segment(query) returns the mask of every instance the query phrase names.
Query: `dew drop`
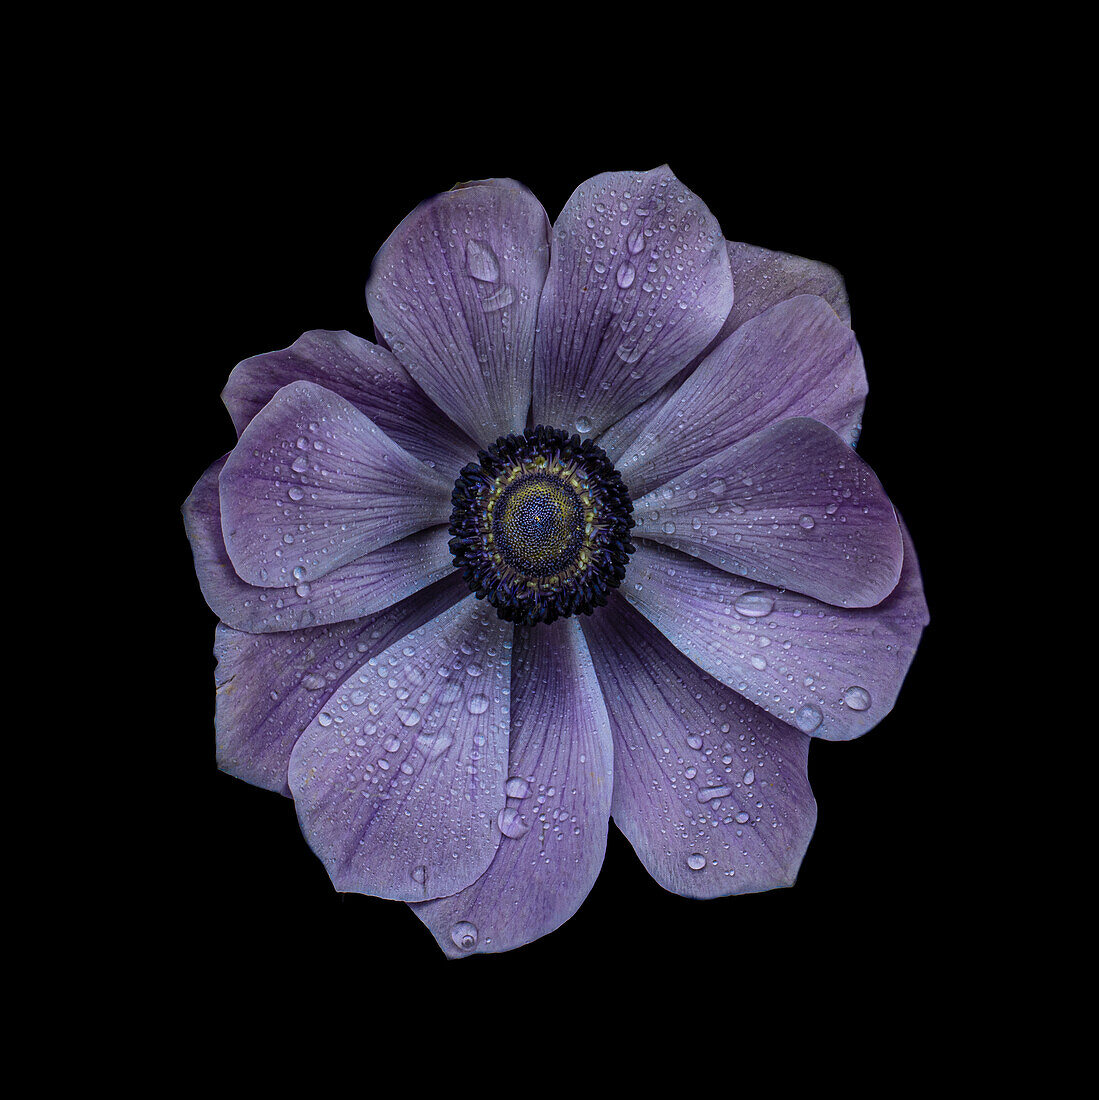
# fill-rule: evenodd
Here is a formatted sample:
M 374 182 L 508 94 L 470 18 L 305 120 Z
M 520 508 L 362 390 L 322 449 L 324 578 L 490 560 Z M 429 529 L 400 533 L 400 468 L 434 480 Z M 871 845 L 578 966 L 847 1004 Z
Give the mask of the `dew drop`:
M 762 617 L 771 613 L 774 607 L 774 599 L 767 593 L 760 591 L 749 591 L 738 596 L 734 602 L 734 609 L 740 614 L 747 617 Z
M 620 288 L 625 289 L 631 286 L 634 281 L 636 272 L 632 265 L 626 263 L 619 267 L 616 274 L 616 280 Z
M 799 729 L 806 733 L 812 732 L 822 723 L 823 715 L 819 708 L 812 704 L 807 704 L 799 708 L 795 716 L 795 723 Z
M 804 514 L 798 519 L 799 526 L 809 531 L 815 527 L 815 522 L 811 515 Z
M 498 813 L 498 826 L 502 834 L 512 839 L 519 839 L 529 831 L 529 826 L 523 822 L 518 810 L 511 807 L 505 807 Z
M 529 794 L 530 790 L 530 785 L 526 780 L 520 777 L 511 777 L 507 780 L 506 787 L 506 793 L 507 797 L 522 799 L 526 798 Z
M 706 857 L 699 853 L 692 853 L 687 859 L 687 864 L 689 868 L 696 871 L 701 870 L 706 866 Z
M 449 932 L 453 942 L 460 950 L 471 951 L 478 943 L 478 930 L 470 921 L 460 921 L 453 925 Z
M 470 275 L 475 279 L 485 282 L 496 282 L 499 276 L 499 266 L 496 256 L 488 244 L 478 241 L 470 241 L 467 247 L 467 261 Z
M 489 708 L 489 699 L 483 694 L 478 693 L 470 697 L 467 706 L 470 713 L 476 715 L 484 713 Z
M 871 698 L 869 693 L 865 688 L 858 686 L 851 686 L 846 689 L 843 696 L 844 702 L 850 709 L 857 711 L 865 711 L 871 706 Z
M 592 429 L 592 421 L 587 416 L 579 416 L 575 422 L 575 427 L 577 432 L 583 434 L 589 433 Z
M 398 710 L 398 716 L 403 725 L 409 727 L 415 727 L 421 720 L 421 714 L 416 708 Z

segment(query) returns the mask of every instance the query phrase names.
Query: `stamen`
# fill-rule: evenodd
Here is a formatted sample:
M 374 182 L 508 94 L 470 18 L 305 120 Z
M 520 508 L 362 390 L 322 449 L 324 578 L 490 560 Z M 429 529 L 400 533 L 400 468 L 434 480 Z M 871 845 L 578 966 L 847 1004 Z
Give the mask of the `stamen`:
M 628 491 L 604 451 L 588 440 L 540 425 L 522 434 L 502 437 L 461 471 L 453 489 L 450 545 L 455 564 L 478 598 L 487 599 L 505 620 L 534 624 L 578 613 L 588 614 L 606 603 L 609 590 L 620 585 L 633 544 L 629 541 L 633 508 Z

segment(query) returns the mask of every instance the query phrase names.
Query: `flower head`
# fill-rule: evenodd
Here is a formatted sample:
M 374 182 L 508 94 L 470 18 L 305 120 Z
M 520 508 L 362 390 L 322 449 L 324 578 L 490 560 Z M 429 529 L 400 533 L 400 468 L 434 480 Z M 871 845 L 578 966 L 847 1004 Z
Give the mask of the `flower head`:
M 202 593 L 221 621 L 216 633 L 218 764 L 233 775 L 293 798 L 303 831 L 337 888 L 408 901 L 450 956 L 511 949 L 552 931 L 576 911 L 600 872 L 611 816 L 664 888 L 700 898 L 792 884 L 816 822 L 806 769 L 809 739 L 849 740 L 874 726 L 891 710 L 928 616 L 912 545 L 878 479 L 854 451 L 867 385 L 841 278 L 822 264 L 725 240 L 709 209 L 665 167 L 648 173 L 607 173 L 580 185 L 552 227 L 532 193 L 510 179 L 470 182 L 420 205 L 378 252 L 366 291 L 379 343 L 341 332 L 310 331 L 289 348 L 238 363 L 222 394 L 238 433 L 237 445 L 201 477 L 184 509 Z

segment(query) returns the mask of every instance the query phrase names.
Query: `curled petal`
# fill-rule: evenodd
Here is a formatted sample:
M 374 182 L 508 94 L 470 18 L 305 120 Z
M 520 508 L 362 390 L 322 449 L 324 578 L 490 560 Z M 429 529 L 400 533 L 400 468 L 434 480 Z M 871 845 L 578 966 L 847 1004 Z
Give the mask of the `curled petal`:
M 716 454 L 635 503 L 638 520 L 633 536 L 665 543 L 724 570 L 845 607 L 867 607 L 877 604 L 893 590 L 900 576 L 903 554 L 902 537 L 893 507 L 874 473 L 839 436 L 815 420 L 800 418 L 778 422 Z
M 359 618 L 390 606 L 453 571 L 448 529 L 440 525 L 388 544 L 313 581 L 284 588 L 264 588 L 247 584 L 236 574 L 225 548 L 221 524 L 218 477 L 225 458 L 214 463 L 202 476 L 184 506 L 184 519 L 200 587 L 207 604 L 229 628 L 256 633 L 286 631 Z
M 719 225 L 705 205 L 666 166 L 646 173 L 616 172 L 596 176 L 576 189 L 554 226 L 550 268 L 542 294 L 535 351 L 533 418 L 536 423 L 599 434 L 655 392 L 710 343 L 733 305 L 733 286 L 726 248 Z
M 513 949 L 549 933 L 573 915 L 592 887 L 604 859 L 612 788 L 612 745 L 607 715 L 588 651 L 576 617 L 518 632 L 512 672 L 512 720 L 507 804 L 496 820 L 502 839 L 490 867 L 479 879 L 460 893 L 413 907 L 449 957 Z
M 306 333 L 288 348 L 251 357 L 236 365 L 221 396 L 239 434 L 280 388 L 296 381 L 311 381 L 343 397 L 367 416 L 396 443 L 426 464 L 444 471 L 458 471 L 478 449 L 471 439 L 453 424 L 424 393 L 390 351 L 345 331 L 314 330 Z
M 604 610 L 584 623 L 614 733 L 614 795 L 611 813 L 652 876 L 667 890 L 701 899 L 792 885 L 816 824 L 816 807 L 807 776 L 808 736 L 772 717 L 696 667 L 617 593 Z
M 650 419 L 616 464 L 635 499 L 737 442 L 779 420 L 805 416 L 822 422 L 850 443 L 856 442 L 867 386 L 862 356 L 854 335 L 822 298 L 801 296 L 782 303 L 745 324 L 716 348 Z
M 530 403 L 532 354 L 538 301 L 548 265 L 548 218 L 533 194 L 513 180 L 495 179 L 466 184 L 421 204 L 398 227 L 377 254 L 367 286 L 367 301 L 372 316 L 386 343 L 427 395 L 482 447 L 500 436 L 524 430 Z
M 336 690 L 370 658 L 445 611 L 469 592 L 455 574 L 417 593 L 393 607 L 355 621 L 272 634 L 260 635 L 238 631 L 219 623 L 215 635 L 217 764 L 223 771 L 254 785 L 289 795 L 288 772 L 290 754 L 301 733 L 320 712 Z
M 376 425 L 343 398 L 310 382 L 297 382 L 283 388 L 246 427 L 219 476 L 222 524 L 227 552 L 238 575 L 249 584 L 279 589 L 312 581 L 393 541 L 449 519 L 451 483 L 390 440 Z
M 511 626 L 471 595 L 356 668 L 307 727 L 291 753 L 289 781 L 303 831 L 313 851 L 322 859 L 336 888 L 407 901 L 420 901 L 461 891 L 486 870 L 499 842 L 498 814 L 504 809 L 508 757 Z
M 864 734 L 890 712 L 911 663 L 928 614 L 914 549 L 903 527 L 904 563 L 900 581 L 888 598 L 874 608 L 841 609 L 798 594 L 743 580 L 658 544 L 640 541 L 621 591 L 692 662 L 769 713 L 811 735 L 830 740 L 847 740 Z

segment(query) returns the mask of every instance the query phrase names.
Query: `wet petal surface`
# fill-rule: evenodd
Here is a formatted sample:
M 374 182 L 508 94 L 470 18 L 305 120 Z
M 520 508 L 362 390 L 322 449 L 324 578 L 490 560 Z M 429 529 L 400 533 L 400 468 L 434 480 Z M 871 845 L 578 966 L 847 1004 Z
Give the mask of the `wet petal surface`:
M 816 806 L 807 777 L 809 737 L 769 715 L 696 667 L 617 593 L 603 611 L 583 622 L 614 731 L 614 792 L 612 815 L 653 877 L 667 890 L 689 897 L 708 898 L 792 885 L 816 823 Z
M 248 425 L 226 462 L 219 477 L 223 535 L 235 571 L 249 584 L 280 589 L 312 581 L 393 541 L 449 519 L 451 483 L 402 449 L 345 399 L 310 382 L 297 382 L 283 388 Z
M 594 177 L 576 189 L 554 226 L 551 264 L 542 295 L 535 355 L 533 422 L 598 435 L 656 391 L 707 346 L 720 329 L 733 303 L 733 286 L 726 248 L 718 223 L 701 200 L 664 167 L 647 173 L 615 172 Z
M 845 325 L 850 326 L 851 319 L 846 288 L 838 271 L 828 265 L 797 256 L 736 242 L 727 242 L 734 289 L 733 306 L 719 332 L 706 350 L 636 409 L 610 428 L 597 442 L 616 462 L 628 446 L 697 367 L 705 356 L 723 342 L 744 323 L 782 302 L 801 295 L 813 295 L 824 299 Z
M 929 616 L 912 542 L 905 533 L 904 562 L 901 579 L 893 593 L 875 608 L 846 609 L 824 604 L 805 596 L 734 577 L 693 558 L 651 542 L 640 541 L 621 591 L 693 663 L 771 714 L 813 736 L 831 740 L 853 739 L 871 728 L 891 711 Z
M 487 605 L 472 595 L 395 643 L 350 675 L 308 726 L 290 756 L 289 783 L 303 831 L 313 851 L 322 859 L 336 888 L 409 902 L 458 893 L 481 875 L 490 864 L 501 836 L 497 821 L 505 805 L 510 717 L 511 624 L 499 619 Z
M 367 287 L 367 302 L 373 319 L 388 346 L 430 398 L 481 447 L 489 445 L 502 435 L 524 431 L 531 396 L 531 367 L 538 302 L 549 260 L 549 225 L 543 208 L 528 190 L 513 180 L 498 179 L 469 183 L 422 203 L 390 236 L 375 259 Z
M 221 396 L 239 434 L 280 388 L 298 380 L 313 382 L 341 396 L 370 418 L 382 431 L 413 456 L 443 472 L 456 471 L 469 461 L 478 448 L 424 393 L 391 352 L 346 331 L 314 330 L 306 333 L 288 348 L 251 357 L 236 365 Z
M 800 418 L 781 421 L 722 451 L 636 502 L 634 537 L 659 541 L 730 572 L 847 608 L 876 605 L 892 591 L 899 579 L 903 554 L 901 532 L 891 504 L 874 473 L 839 436 L 815 420 Z
M 265 588 L 247 584 L 236 574 L 225 548 L 221 524 L 218 476 L 225 458 L 214 463 L 204 474 L 183 507 L 185 526 L 192 548 L 196 573 L 206 603 L 229 628 L 256 633 L 292 630 L 358 618 L 386 608 L 453 571 L 447 527 L 436 526 L 380 548 L 315 580 L 284 588 Z
M 500 845 L 487 872 L 461 893 L 413 907 L 449 957 L 514 949 L 550 932 L 572 916 L 587 895 L 601 868 L 605 850 L 612 789 L 612 745 L 607 715 L 586 645 L 575 617 L 517 632 L 512 675 L 513 712 L 506 808 L 499 814 Z
M 616 464 L 635 499 L 777 420 L 808 416 L 823 423 L 851 443 L 856 440 L 867 388 L 862 356 L 854 335 L 822 298 L 802 296 L 786 301 L 746 323 L 714 350 L 652 417 Z
M 454 575 L 384 611 L 350 622 L 266 635 L 246 633 L 218 624 L 215 637 L 217 762 L 222 770 L 254 785 L 290 795 L 287 777 L 291 751 L 303 731 L 325 706 L 335 691 L 367 661 L 407 634 L 446 611 L 468 593 L 467 587 Z

